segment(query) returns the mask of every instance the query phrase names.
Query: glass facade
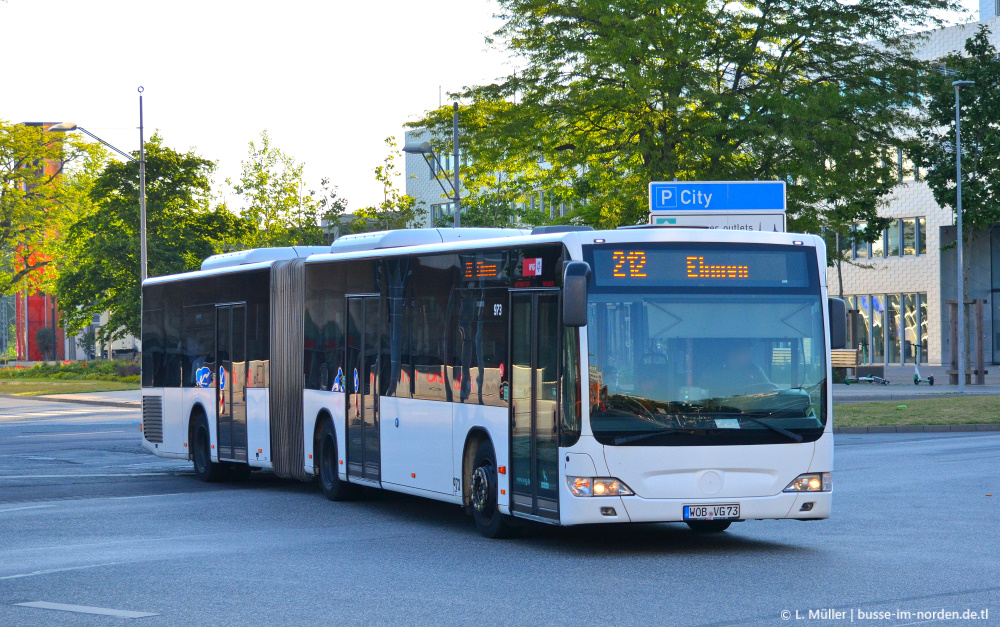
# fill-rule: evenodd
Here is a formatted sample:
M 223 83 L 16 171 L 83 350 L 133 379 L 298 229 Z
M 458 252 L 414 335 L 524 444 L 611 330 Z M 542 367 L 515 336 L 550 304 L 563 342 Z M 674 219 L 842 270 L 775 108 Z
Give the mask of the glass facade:
M 920 345 L 919 334 L 917 306 L 918 298 L 916 294 L 903 294 L 902 326 L 903 356 L 904 363 L 914 363 L 916 359 L 917 351 Z
M 871 318 L 872 324 L 871 359 L 871 363 L 880 363 L 884 361 L 885 353 L 885 335 L 884 331 L 885 309 L 885 297 L 881 295 L 871 296 Z
M 861 350 L 860 361 L 865 364 L 906 364 L 927 362 L 928 339 L 927 300 L 926 294 L 917 293 L 845 296 L 848 310 L 858 310 L 858 323 L 855 337 L 852 342 L 852 347 Z

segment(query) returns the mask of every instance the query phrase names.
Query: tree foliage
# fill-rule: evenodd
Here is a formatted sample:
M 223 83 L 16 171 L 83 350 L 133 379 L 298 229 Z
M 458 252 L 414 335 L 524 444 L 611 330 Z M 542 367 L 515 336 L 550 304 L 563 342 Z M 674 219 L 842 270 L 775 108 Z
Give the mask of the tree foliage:
M 0 294 L 10 294 L 23 289 L 49 289 L 55 277 L 51 267 L 61 255 L 63 241 L 61 235 L 76 215 L 87 210 L 86 191 L 105 154 L 101 148 L 55 132 L 47 132 L 43 126 L 8 123 L 0 120 L 0 252 Z
M 499 0 L 504 25 L 495 35 L 519 61 L 521 69 L 495 84 L 471 87 L 458 95 L 471 104 L 463 110 L 463 145 L 482 170 L 507 172 L 516 180 L 524 170 L 524 187 L 550 191 L 573 207 L 569 219 L 605 228 L 645 222 L 648 204 L 647 183 L 658 180 L 788 180 L 788 212 L 792 229 L 816 232 L 861 220 L 878 221 L 877 210 L 897 180 L 883 156 L 916 127 L 922 87 L 921 64 L 912 57 L 912 28 L 936 25 L 935 12 L 956 8 L 953 0 L 866 0 L 862 2 L 765 0 L 730 3 L 719 0 Z M 429 127 L 440 143 L 447 137 L 446 111 L 438 109 L 413 125 Z M 540 158 L 552 166 L 533 169 L 524 164 Z
M 306 190 L 303 175 L 304 166 L 272 144 L 269 134 L 264 130 L 258 142 L 250 141 L 248 159 L 243 162 L 240 180 L 232 187 L 244 203 L 239 214 L 249 223 L 250 229 L 244 239 L 229 238 L 227 248 L 234 249 L 300 245 L 317 245 L 329 242 L 321 226 L 322 219 L 337 224 L 347 207 L 346 200 L 338 196 L 335 188 L 327 178 L 322 180 L 320 190 Z
M 915 148 L 919 162 L 926 170 L 926 179 L 938 204 L 955 210 L 957 206 L 955 131 L 955 89 L 951 86 L 954 80 L 975 80 L 975 85 L 962 88 L 960 103 L 962 150 L 962 214 L 967 246 L 976 235 L 1000 221 L 1000 64 L 995 47 L 989 43 L 987 27 L 983 26 L 965 44 L 965 55 L 954 53 L 939 61 L 949 71 L 931 73 L 927 119 Z
M 98 339 L 101 343 L 130 334 L 138 336 L 140 331 L 140 264 L 138 163 L 112 161 L 101 171 L 88 195 L 94 210 L 81 216 L 67 229 L 64 256 L 60 259 L 57 291 L 66 326 L 71 330 L 78 330 L 89 324 L 95 314 L 109 311 L 109 322 L 99 330 Z M 217 252 L 219 242 L 225 239 L 246 237 L 250 231 L 246 223 L 222 207 L 212 207 L 211 180 L 214 164 L 192 152 L 180 153 L 163 145 L 160 135 L 155 135 L 146 143 L 146 181 L 148 273 L 150 277 L 197 269 L 205 258 Z
M 349 228 L 353 232 L 362 232 L 409 228 L 421 220 L 427 210 L 417 205 L 414 198 L 400 192 L 395 186 L 395 179 L 400 174 L 395 162 L 398 155 L 397 145 L 394 137 L 387 137 L 384 142 L 389 151 L 382 164 L 374 169 L 375 178 L 383 187 L 383 200 L 379 203 L 356 211 Z

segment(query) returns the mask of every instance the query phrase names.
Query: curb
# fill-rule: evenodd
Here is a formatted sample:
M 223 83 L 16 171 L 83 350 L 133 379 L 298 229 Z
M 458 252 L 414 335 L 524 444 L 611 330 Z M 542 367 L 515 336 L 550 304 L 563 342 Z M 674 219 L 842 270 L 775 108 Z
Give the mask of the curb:
M 920 433 L 943 432 L 967 432 L 1000 431 L 1000 424 L 955 424 L 953 425 L 908 425 L 886 426 L 852 427 L 834 427 L 833 434 L 859 434 L 882 433 Z
M 141 409 L 141 402 L 115 401 L 110 400 L 106 401 L 101 401 L 84 399 L 54 398 L 50 396 L 42 395 L 33 395 L 35 396 L 23 395 L 0 394 L 0 398 L 6 398 L 20 400 L 31 400 L 43 402 L 55 402 L 99 406 L 107 406 Z

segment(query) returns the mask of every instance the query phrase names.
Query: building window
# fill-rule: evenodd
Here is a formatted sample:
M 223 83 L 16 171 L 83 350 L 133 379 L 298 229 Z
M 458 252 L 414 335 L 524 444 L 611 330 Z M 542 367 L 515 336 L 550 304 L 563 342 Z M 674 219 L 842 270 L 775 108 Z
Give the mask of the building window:
M 915 255 L 917 251 L 916 244 L 916 218 L 906 218 L 901 221 L 902 225 L 902 253 L 904 256 L 911 255 Z
M 917 232 L 918 254 L 926 254 L 926 220 L 923 216 L 917 219 Z
M 881 236 L 871 243 L 871 258 L 880 258 L 884 257 L 885 247 L 884 245 L 886 237 L 886 232 L 882 230 Z
M 864 233 L 867 226 L 867 222 L 859 222 L 855 228 L 855 249 L 854 254 L 855 258 L 869 258 L 869 246 L 867 242 L 863 241 Z
M 884 361 L 885 353 L 885 336 L 884 332 L 885 312 L 885 299 L 884 295 L 873 295 L 871 298 L 871 338 L 872 338 L 870 363 L 880 363 Z
M 900 294 L 889 294 L 886 299 L 887 309 L 887 315 L 886 320 L 888 353 L 886 359 L 887 363 L 900 363 L 902 358 L 902 334 L 903 326 L 901 318 Z
M 919 338 L 920 348 L 919 359 L 921 363 L 927 363 L 928 357 L 928 335 L 927 294 L 919 294 L 919 318 L 918 322 L 919 330 Z
M 900 255 L 900 221 L 894 221 L 888 228 L 886 234 L 886 256 L 896 257 Z

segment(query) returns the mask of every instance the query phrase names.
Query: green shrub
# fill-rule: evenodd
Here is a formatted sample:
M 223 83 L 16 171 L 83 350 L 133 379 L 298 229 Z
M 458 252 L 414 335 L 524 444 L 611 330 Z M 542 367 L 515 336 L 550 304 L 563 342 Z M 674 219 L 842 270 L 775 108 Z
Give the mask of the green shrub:
M 127 382 L 140 382 L 140 369 L 137 363 L 127 360 L 99 360 L 97 361 L 63 362 L 45 362 L 36 364 L 31 367 L 17 366 L 0 368 L 0 379 L 19 379 L 23 378 L 38 379 L 77 380 L 97 380 Z

